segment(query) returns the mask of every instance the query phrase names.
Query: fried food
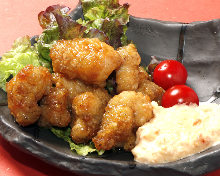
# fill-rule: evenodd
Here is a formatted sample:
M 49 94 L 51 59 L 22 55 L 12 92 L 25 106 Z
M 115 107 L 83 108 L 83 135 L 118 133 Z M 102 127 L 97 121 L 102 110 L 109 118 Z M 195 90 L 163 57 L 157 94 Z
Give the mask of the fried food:
M 105 89 L 95 86 L 86 84 L 81 81 L 76 79 L 72 80 L 66 78 L 62 75 L 57 73 L 54 74 L 52 79 L 57 88 L 63 89 L 63 88 L 67 90 L 68 94 L 68 105 L 72 110 L 73 117 L 72 128 L 71 136 L 73 141 L 77 143 L 82 143 L 87 142 L 95 136 L 100 128 L 100 124 L 107 104 L 111 97 Z
M 135 145 L 135 135 L 137 128 L 143 125 L 153 117 L 152 107 L 150 103 L 150 98 L 146 95 L 145 97 L 141 92 L 137 93 L 133 91 L 124 91 L 118 95 L 114 96 L 109 102 L 105 109 L 105 113 L 102 121 L 101 128 L 98 132 L 96 136 L 92 139 L 95 145 L 98 150 L 109 150 L 115 147 L 124 147 L 125 150 L 131 150 Z
M 91 39 L 85 38 L 80 39 L 66 40 L 60 40 L 51 48 L 50 52 L 50 56 L 52 60 L 52 64 L 53 66 L 54 72 L 61 73 L 66 77 L 70 79 L 79 79 L 87 83 L 92 84 L 96 84 L 104 87 L 106 80 L 113 70 L 117 69 L 122 63 L 122 59 L 118 53 L 114 49 L 114 48 L 99 40 L 95 38 Z
M 72 108 L 73 108 L 73 112 L 75 112 L 75 118 L 76 118 L 72 129 L 71 136 L 74 142 L 78 143 L 82 143 L 87 142 L 93 137 L 94 137 L 99 129 L 100 121 L 101 123 L 102 116 L 104 113 L 104 109 L 101 105 L 101 100 L 95 95 L 91 92 L 86 92 L 79 95 L 74 98 Z
M 72 102 L 75 97 L 80 94 L 85 92 L 90 91 L 94 89 L 94 87 L 90 85 L 88 85 L 79 80 L 76 79 L 72 80 L 69 79 L 64 77 L 63 75 L 57 73 L 53 73 L 55 74 L 52 74 L 52 78 L 53 82 L 56 86 L 58 88 L 65 88 L 68 92 L 68 102 L 70 109 L 72 106 Z
M 100 126 L 105 109 L 106 106 L 110 98 L 106 90 L 98 88 L 99 89 L 95 89 L 90 92 L 86 92 L 81 94 L 77 96 L 73 99 L 72 107 L 74 115 L 74 121 L 71 134 L 72 140 L 77 143 L 83 143 L 87 142 L 93 138 L 97 133 L 97 132 L 100 128 Z
M 29 66 L 24 67 L 20 72 L 7 83 L 6 88 L 7 93 L 8 97 L 8 106 L 11 112 L 15 119 L 20 125 L 25 126 L 35 123 L 39 118 L 41 114 L 41 109 L 38 105 L 38 101 L 45 95 L 48 95 L 52 86 L 51 75 L 47 68 L 43 67 L 35 67 L 31 65 L 27 65 Z
M 138 87 L 139 80 L 138 78 L 139 70 L 139 66 L 141 59 L 134 44 L 129 44 L 129 45 L 122 47 L 118 49 L 118 52 L 123 59 L 124 60 L 120 68 L 118 70 L 117 68 L 116 74 L 117 92 L 119 93 L 123 91 L 130 91 L 134 90 L 135 91 Z
M 153 82 L 149 80 L 145 79 L 143 79 L 139 84 L 139 86 L 137 90 L 135 91 L 143 93 L 144 95 L 148 95 L 150 97 L 151 101 L 156 101 L 160 106 L 162 98 L 162 97 L 165 92 L 165 90 Z
M 104 102 L 105 102 L 106 97 L 109 101 L 110 98 L 110 94 L 109 96 L 107 92 L 104 88 L 100 88 L 94 85 L 90 85 L 86 84 L 85 83 L 81 81 L 76 79 L 72 80 L 69 79 L 64 77 L 63 75 L 57 73 L 53 74 L 52 73 L 52 77 L 53 83 L 57 86 L 55 87 L 61 88 L 65 88 L 68 92 L 69 100 L 72 107 L 72 102 L 75 97 L 80 94 L 86 92 L 96 92 L 96 94 L 101 94 L 98 96 L 102 97 Z
M 116 70 L 116 74 L 117 92 L 119 93 L 123 91 L 129 91 L 133 90 L 134 91 L 141 92 L 146 95 L 148 95 L 151 99 L 151 101 L 155 101 L 159 103 L 160 104 L 161 103 L 161 99 L 165 91 L 160 87 L 153 82 L 152 82 L 150 77 L 148 73 L 145 71 L 143 67 L 139 66 L 141 59 L 134 44 L 129 44 L 128 46 L 122 47 L 117 50 L 120 55 L 124 60 L 120 68 Z
M 152 81 L 151 77 L 149 75 L 144 68 L 145 67 L 139 66 L 139 75 L 138 73 L 139 85 L 142 81 L 147 80 Z
M 41 126 L 51 126 L 64 127 L 68 126 L 71 121 L 71 117 L 69 112 L 68 109 L 68 93 L 66 89 L 64 88 L 60 88 L 54 87 L 56 88 L 52 88 L 49 94 L 50 95 L 48 95 L 42 99 L 41 103 L 42 113 L 38 124 Z

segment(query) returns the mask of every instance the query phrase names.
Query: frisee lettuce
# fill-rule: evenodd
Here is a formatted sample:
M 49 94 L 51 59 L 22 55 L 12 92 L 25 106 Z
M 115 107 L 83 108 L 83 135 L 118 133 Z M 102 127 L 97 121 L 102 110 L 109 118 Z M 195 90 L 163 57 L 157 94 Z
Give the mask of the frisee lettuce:
M 102 31 L 108 36 L 109 40 L 109 44 L 115 48 L 117 48 L 121 46 L 124 46 L 128 44 L 128 40 L 126 35 L 127 27 L 126 25 L 129 21 L 129 17 L 128 10 L 129 6 L 128 4 L 120 5 L 118 1 L 119 0 L 81 0 L 81 2 L 83 9 L 84 20 L 82 19 L 78 19 L 77 22 L 90 29 L 95 28 Z
M 77 154 L 84 156 L 88 155 L 90 153 L 96 152 L 99 154 L 97 155 L 102 155 L 104 152 L 104 150 L 101 150 L 99 151 L 95 148 L 93 143 L 91 142 L 88 144 L 76 144 L 71 140 L 70 136 L 71 132 L 71 128 L 70 127 L 66 128 L 58 128 L 52 127 L 54 128 L 50 128 L 51 132 L 57 136 L 57 137 L 61 138 L 65 141 L 68 142 L 71 150 L 76 151 Z
M 56 42 L 59 38 L 59 33 L 58 26 L 56 25 L 44 30 L 41 35 L 37 38 L 37 43 L 35 45 L 36 48 L 39 56 L 40 61 L 42 61 L 42 63 L 41 65 L 48 68 L 51 72 L 52 70 L 52 62 L 50 56 L 49 57 L 50 50 L 52 47 Z
M 14 76 L 24 67 L 29 64 L 36 66 L 40 66 L 39 58 L 37 52 L 33 46 L 31 46 L 30 36 L 26 36 L 25 37 L 21 37 L 15 40 L 10 51 L 4 54 L 3 54 L 2 58 L 0 62 L 0 88 L 2 88 L 5 92 L 6 88 L 6 84 L 7 80 L 8 79 L 12 76 Z

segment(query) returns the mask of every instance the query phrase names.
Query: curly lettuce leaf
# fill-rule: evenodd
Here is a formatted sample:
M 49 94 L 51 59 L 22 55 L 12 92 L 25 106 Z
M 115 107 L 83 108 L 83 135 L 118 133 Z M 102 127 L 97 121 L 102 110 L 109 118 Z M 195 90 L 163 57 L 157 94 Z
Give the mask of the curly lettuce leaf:
M 86 29 L 87 28 L 79 24 L 73 20 L 72 20 L 70 16 L 65 16 L 61 15 L 58 13 L 54 13 L 59 29 L 60 35 L 60 39 L 65 39 L 65 40 L 77 38 L 82 38 Z
M 24 36 L 26 37 L 22 37 L 15 40 L 10 51 L 4 54 L 3 54 L 2 58 L 0 62 L 0 88 L 2 88 L 5 92 L 7 79 L 8 79 L 12 76 L 14 76 L 25 66 L 30 64 L 36 66 L 40 66 L 39 58 L 37 53 L 34 47 L 32 45 L 31 47 L 30 37 L 28 36 Z
M 116 48 L 120 47 L 121 46 L 122 46 L 121 38 L 123 34 L 123 27 L 118 20 L 111 20 L 105 19 L 103 22 L 101 29 L 109 38 L 109 41 L 110 45 L 115 47 Z
M 86 13 L 91 9 L 98 6 L 102 6 L 110 8 L 116 8 L 120 6 L 118 2 L 118 0 L 81 0 L 82 5 L 83 9 L 83 12 Z
M 115 48 L 117 48 L 128 44 L 128 40 L 126 35 L 127 27 L 126 25 L 129 21 L 129 17 L 128 10 L 129 6 L 128 4 L 120 5 L 118 1 L 119 0 L 81 0 L 82 6 L 83 8 L 84 20 L 80 19 L 77 20 L 77 22 L 90 29 L 95 28 L 102 31 L 106 34 L 109 39 L 109 44 Z
M 42 34 L 38 37 L 37 44 L 36 42 L 35 46 L 38 52 L 40 59 L 39 59 L 41 63 L 43 66 L 49 68 L 52 72 L 52 67 L 51 60 L 50 55 L 49 57 L 51 47 L 60 39 L 60 33 L 56 18 L 55 19 L 55 14 L 58 14 L 62 16 L 68 16 L 67 12 L 68 13 L 70 9 L 69 7 L 58 5 L 52 5 L 54 6 L 49 6 L 45 11 L 41 11 L 38 15 L 38 17 L 39 23 L 43 30 Z
M 109 41 L 107 35 L 103 32 L 97 29 L 89 29 L 73 20 L 72 20 L 70 16 L 65 16 L 58 13 L 54 13 L 59 29 L 60 39 L 71 40 L 69 39 L 80 38 L 99 38 L 100 40 L 109 44 L 108 41 Z
M 38 15 L 38 19 L 39 23 L 42 28 L 43 29 L 47 29 L 51 27 L 56 26 L 56 22 L 57 23 L 55 18 L 54 13 L 59 14 L 65 16 L 67 15 L 67 13 L 70 9 L 69 7 L 58 5 L 51 5 L 53 6 L 49 6 L 45 11 L 41 11 Z
M 57 25 L 56 25 L 44 30 L 40 36 L 38 37 L 37 42 L 35 45 L 39 55 L 41 59 L 42 60 L 43 60 L 49 64 L 50 64 L 51 61 L 50 56 L 50 49 L 56 42 L 59 38 L 59 30 Z
M 93 143 L 92 142 L 86 145 L 87 144 L 76 144 L 71 140 L 70 136 L 71 132 L 71 128 L 50 128 L 50 129 L 54 135 L 55 134 L 58 137 L 63 139 L 65 141 L 69 143 L 70 149 L 77 152 L 77 154 L 84 156 L 88 155 L 90 153 L 96 152 L 99 154 L 97 155 L 101 155 L 105 152 L 103 150 L 99 151 L 95 148 Z
M 83 37 L 88 38 L 97 38 L 101 41 L 106 42 L 104 43 L 110 44 L 109 41 L 109 39 L 105 33 L 97 29 L 90 29 L 88 33 L 84 33 Z

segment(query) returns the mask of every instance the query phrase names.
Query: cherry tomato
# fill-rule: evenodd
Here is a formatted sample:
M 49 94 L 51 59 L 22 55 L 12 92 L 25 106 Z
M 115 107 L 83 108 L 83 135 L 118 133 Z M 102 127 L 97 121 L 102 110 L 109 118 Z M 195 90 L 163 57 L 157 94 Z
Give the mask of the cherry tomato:
M 177 85 L 168 89 L 164 94 L 162 98 L 162 106 L 166 108 L 170 107 L 177 104 L 184 104 L 189 105 L 190 103 L 194 103 L 198 105 L 199 105 L 199 99 L 197 95 L 193 89 L 185 85 Z
M 164 89 L 166 90 L 171 87 L 175 85 L 182 85 L 186 83 L 187 75 L 187 71 L 185 67 L 180 62 L 173 60 L 165 60 L 158 64 L 155 69 L 153 75 L 153 81 L 158 85 Z

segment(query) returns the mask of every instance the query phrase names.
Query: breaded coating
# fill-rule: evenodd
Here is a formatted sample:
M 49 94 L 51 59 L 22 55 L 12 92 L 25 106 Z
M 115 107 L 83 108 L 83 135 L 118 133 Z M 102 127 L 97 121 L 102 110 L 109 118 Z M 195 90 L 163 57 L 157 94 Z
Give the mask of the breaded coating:
M 102 117 L 104 113 L 104 109 L 102 106 L 101 100 L 99 99 L 97 95 L 95 95 L 91 92 L 85 92 L 75 97 L 72 104 L 73 112 L 75 112 L 75 118 L 76 118 L 72 128 L 71 136 L 73 141 L 77 143 L 82 143 L 87 142 L 93 137 L 94 137 L 99 129 L 99 127 Z
M 124 60 L 120 68 L 116 70 L 116 78 L 117 88 L 117 92 L 120 93 L 123 91 L 130 91 L 134 90 L 134 91 L 138 88 L 139 78 L 138 80 L 139 69 L 139 65 L 141 61 L 141 59 L 134 44 L 129 44 L 129 45 L 122 47 L 118 49 L 118 52 L 123 59 Z
M 75 97 L 80 94 L 86 92 L 94 92 L 100 97 L 103 99 L 103 102 L 110 99 L 110 95 L 108 93 L 104 88 L 100 88 L 96 86 L 92 85 L 85 84 L 85 83 L 81 81 L 76 79 L 72 80 L 66 78 L 62 75 L 57 73 L 53 74 L 52 73 L 52 78 L 53 82 L 56 86 L 58 88 L 65 88 L 68 92 L 69 101 L 72 108 L 72 102 Z
M 146 80 L 150 80 L 151 82 L 151 78 L 149 74 L 145 71 L 144 67 L 140 66 L 139 67 L 139 75 L 138 73 L 139 85 L 142 81 Z
M 128 46 L 122 47 L 117 50 L 120 55 L 124 60 L 124 61 L 120 68 L 116 70 L 116 72 L 117 93 L 124 91 L 129 91 L 133 90 L 134 91 L 141 92 L 146 95 L 148 95 L 151 99 L 151 101 L 155 101 L 159 103 L 160 104 L 161 103 L 161 99 L 165 91 L 160 87 L 153 82 L 151 82 L 151 79 L 149 75 L 144 69 L 142 66 L 139 66 L 141 59 L 137 51 L 137 50 L 133 44 L 129 44 Z
M 52 88 L 50 92 L 47 96 L 43 98 L 40 105 L 42 109 L 42 113 L 38 124 L 40 125 L 38 126 L 51 126 L 64 127 L 68 126 L 71 121 L 71 117 L 69 112 L 68 109 L 68 91 L 64 88 L 58 88 L 54 87 L 56 88 Z
M 140 92 L 141 92 L 145 95 L 148 95 L 150 97 L 151 101 L 156 101 L 159 105 L 161 104 L 161 100 L 163 95 L 165 92 L 165 90 L 153 82 L 146 79 L 143 79 L 139 84 L 139 86 L 137 90 L 135 91 Z
M 38 105 L 38 101 L 45 95 L 48 95 L 52 86 L 51 75 L 47 68 L 43 67 L 35 67 L 31 65 L 27 65 L 29 66 L 24 67 L 20 72 L 7 83 L 6 88 L 8 99 L 8 106 L 12 114 L 16 120 L 20 125 L 25 126 L 35 123 L 39 118 L 41 114 L 41 109 Z
M 60 40 L 51 48 L 50 52 L 50 56 L 52 60 L 52 64 L 53 66 L 54 72 L 61 73 L 66 77 L 70 79 L 79 79 L 84 81 L 90 84 L 96 84 L 104 87 L 106 80 L 113 70 L 118 69 L 122 62 L 122 59 L 118 53 L 114 49 L 114 48 L 99 40 L 95 38 L 90 39 L 88 38 L 80 38 L 82 39 L 64 40 Z
M 75 97 L 80 94 L 84 92 L 93 90 L 94 89 L 93 86 L 89 85 L 86 84 L 79 80 L 75 79 L 76 80 L 71 80 L 66 78 L 62 75 L 57 73 L 53 73 L 55 74 L 52 74 L 52 78 L 53 82 L 56 86 L 58 88 L 65 88 L 68 92 L 68 103 L 71 108 L 72 106 L 72 102 Z
M 100 128 L 100 124 L 107 104 L 111 97 L 105 89 L 95 86 L 86 84 L 79 80 L 71 80 L 64 77 L 63 75 L 57 73 L 53 75 L 53 79 L 52 77 L 53 82 L 56 86 L 56 88 L 65 88 L 68 93 L 68 106 L 72 108 L 73 119 L 71 136 L 73 141 L 77 143 L 82 143 L 87 142 L 95 136 L 97 132 Z
M 135 145 L 135 136 L 137 128 L 143 125 L 153 117 L 153 110 L 150 102 L 150 98 L 146 95 L 145 97 L 141 92 L 137 93 L 133 91 L 124 91 L 118 95 L 114 96 L 109 102 L 105 109 L 105 113 L 102 120 L 101 127 L 96 136 L 92 139 L 95 145 L 98 150 L 109 150 L 115 147 L 124 147 L 125 150 L 131 150 Z
M 79 95 L 74 98 L 73 101 L 72 107 L 74 115 L 74 122 L 72 128 L 71 136 L 73 141 L 77 143 L 83 143 L 87 142 L 93 138 L 97 133 L 100 128 L 100 125 L 102 120 L 106 105 L 110 99 L 110 97 L 106 90 L 99 88 L 97 89 L 91 90 L 90 92 L 86 92 Z

